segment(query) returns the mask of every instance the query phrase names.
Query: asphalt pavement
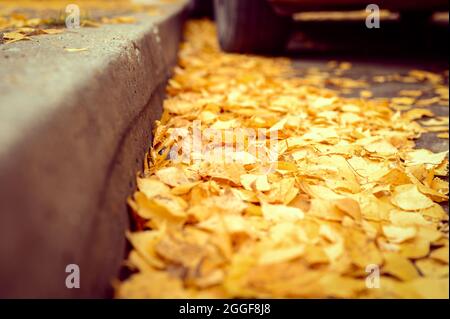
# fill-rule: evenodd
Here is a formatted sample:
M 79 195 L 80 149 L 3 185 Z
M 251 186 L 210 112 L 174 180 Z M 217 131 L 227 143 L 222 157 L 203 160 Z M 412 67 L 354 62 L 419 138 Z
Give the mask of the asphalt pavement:
M 431 22 L 426 25 L 416 24 L 406 24 L 399 21 L 389 21 L 380 25 L 380 29 L 367 29 L 363 21 L 316 21 L 300 22 L 296 24 L 285 55 L 293 59 L 295 67 L 299 75 L 307 73 L 314 69 L 321 71 L 330 72 L 330 61 L 350 63 L 351 67 L 343 72 L 342 76 L 367 82 L 370 87 L 359 89 L 349 90 L 347 97 L 358 97 L 362 89 L 371 91 L 374 98 L 385 98 L 389 99 L 399 96 L 400 90 L 419 90 L 423 92 L 422 99 L 433 97 L 433 86 L 426 82 L 412 83 L 406 83 L 399 81 L 388 81 L 381 83 L 374 81 L 377 76 L 406 75 L 412 70 L 420 70 L 429 71 L 442 75 L 448 86 L 448 55 L 449 51 L 448 40 L 449 26 L 447 21 Z M 449 140 L 436 137 L 436 133 L 424 133 L 416 142 L 417 147 L 429 149 L 435 152 L 449 151 Z M 449 106 L 435 104 L 426 107 L 437 116 L 449 117 Z M 444 207 L 448 213 L 448 203 L 444 203 Z

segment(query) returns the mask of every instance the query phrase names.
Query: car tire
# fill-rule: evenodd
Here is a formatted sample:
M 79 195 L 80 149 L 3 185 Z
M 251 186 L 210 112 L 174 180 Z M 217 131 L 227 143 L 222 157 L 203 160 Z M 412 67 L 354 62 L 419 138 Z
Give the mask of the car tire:
M 190 13 L 191 17 L 196 18 L 202 18 L 206 17 L 209 18 L 213 18 L 213 1 L 211 0 L 192 0 L 190 6 Z
M 289 36 L 289 29 L 291 21 L 291 17 L 286 17 L 277 15 L 269 4 L 267 0 L 214 0 L 214 8 L 219 42 L 222 49 L 227 52 L 246 53 L 275 53 L 279 52 L 284 48 Z

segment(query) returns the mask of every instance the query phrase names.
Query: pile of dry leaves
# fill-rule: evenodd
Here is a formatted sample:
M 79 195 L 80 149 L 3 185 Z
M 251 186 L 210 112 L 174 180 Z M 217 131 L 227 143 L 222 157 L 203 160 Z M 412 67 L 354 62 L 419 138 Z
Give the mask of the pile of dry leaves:
M 448 298 L 448 216 L 439 203 L 447 201 L 448 183 L 441 178 L 448 173 L 447 152 L 439 153 L 414 148 L 414 140 L 426 131 L 415 119 L 432 115 L 428 109 L 396 110 L 395 106 L 409 104 L 418 92 L 407 92 L 393 105 L 390 101 L 370 98 L 370 91 L 361 93 L 368 98 L 347 98 L 323 86 L 330 78 L 313 76 L 295 77 L 289 60 L 220 53 L 216 41 L 214 25 L 206 21 L 188 23 L 185 42 L 181 48 L 179 64 L 169 84 L 162 119 L 156 123 L 153 146 L 146 158 L 145 172 L 137 179 L 138 189 L 129 201 L 138 227 L 127 235 L 133 247 L 126 263 L 135 272 L 126 280 L 116 284 L 116 297 L 121 298 L 228 298 L 238 297 L 287 298 L 320 297 L 365 298 Z M 203 134 L 202 140 L 211 149 L 232 149 L 237 143 L 236 128 L 265 128 L 267 134 L 277 132 L 275 147 L 277 157 L 268 171 L 267 163 L 249 153 L 250 139 L 244 139 L 243 148 L 235 149 L 235 160 L 197 161 L 195 148 L 181 160 L 173 160 L 173 148 L 182 142 L 179 135 L 173 134 L 178 128 L 193 134 L 195 121 L 201 121 L 201 130 L 214 129 L 222 134 L 233 134 L 227 143 L 218 143 L 211 135 Z M 430 77 L 447 101 L 448 95 L 441 77 L 431 73 L 416 71 L 409 78 Z M 335 77 L 343 88 L 362 84 Z M 447 124 L 443 118 L 427 120 L 442 126 Z M 258 146 L 265 150 L 273 140 L 267 139 Z

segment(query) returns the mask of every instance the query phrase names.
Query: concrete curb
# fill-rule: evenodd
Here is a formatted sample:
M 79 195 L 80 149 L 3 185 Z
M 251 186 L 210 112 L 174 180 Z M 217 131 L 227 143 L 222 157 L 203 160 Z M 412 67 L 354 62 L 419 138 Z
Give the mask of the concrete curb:
M 125 200 L 134 188 L 135 173 L 142 168 L 143 155 L 151 142 L 151 126 L 154 120 L 160 117 L 165 85 L 175 61 L 186 9 L 185 3 L 170 7 L 166 15 L 158 17 L 142 17 L 138 25 L 103 26 L 97 29 L 83 29 L 58 35 L 37 37 L 32 41 L 0 46 L 0 282 L 0 297 L 40 298 L 55 297 L 60 298 L 110 297 L 112 279 L 117 276 L 124 256 L 126 245 L 124 234 L 129 224 Z M 68 289 L 65 284 L 67 264 L 77 264 L 80 269 L 81 284 L 79 289 Z M 65 52 L 64 47 L 80 48 L 89 47 L 85 52 Z

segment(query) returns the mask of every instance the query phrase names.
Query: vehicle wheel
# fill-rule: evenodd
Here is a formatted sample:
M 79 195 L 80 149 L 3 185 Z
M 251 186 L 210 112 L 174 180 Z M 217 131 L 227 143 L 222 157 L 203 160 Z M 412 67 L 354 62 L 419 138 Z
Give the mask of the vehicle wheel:
M 204 17 L 213 18 L 213 1 L 209 0 L 194 0 L 192 1 L 191 2 L 191 16 L 195 18 L 202 18 Z
M 266 0 L 214 0 L 214 6 L 219 42 L 223 50 L 228 52 L 247 53 L 273 53 L 281 51 L 284 47 L 289 36 L 289 28 L 291 21 L 291 17 L 285 17 L 277 15 Z

